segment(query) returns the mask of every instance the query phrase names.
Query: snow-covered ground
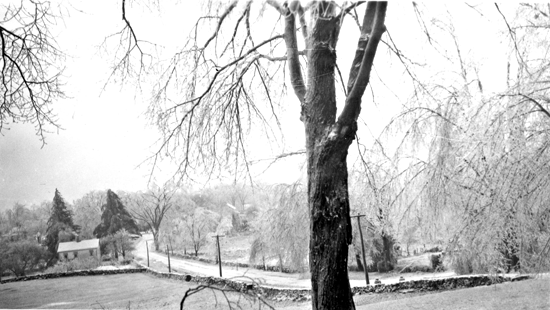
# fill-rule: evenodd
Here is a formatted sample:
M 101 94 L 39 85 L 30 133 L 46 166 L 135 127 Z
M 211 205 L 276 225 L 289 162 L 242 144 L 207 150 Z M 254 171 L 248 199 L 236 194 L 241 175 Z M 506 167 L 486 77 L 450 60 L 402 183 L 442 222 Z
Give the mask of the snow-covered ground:
M 131 265 L 124 265 L 116 266 L 109 265 L 105 266 L 101 266 L 95 269 L 96 270 L 112 270 L 125 269 L 129 269 L 136 268 L 135 266 Z

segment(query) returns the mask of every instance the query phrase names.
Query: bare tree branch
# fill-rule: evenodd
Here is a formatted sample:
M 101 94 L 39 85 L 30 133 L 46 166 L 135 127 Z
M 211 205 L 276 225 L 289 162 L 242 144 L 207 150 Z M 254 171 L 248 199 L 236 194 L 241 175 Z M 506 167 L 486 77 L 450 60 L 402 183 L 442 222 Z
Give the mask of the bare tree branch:
M 357 72 L 357 76 L 351 88 L 348 87 L 349 91 L 346 99 L 346 103 L 338 119 L 338 123 L 346 124 L 356 121 L 360 111 L 361 98 L 370 80 L 370 74 L 377 48 L 382 36 L 386 29 L 384 24 L 387 6 L 387 2 L 377 2 L 376 6 L 368 4 L 364 19 L 362 32 L 371 30 L 367 38 L 363 32 L 359 40 L 368 40 Z M 365 43 L 361 42 L 357 45 L 361 46 Z M 352 70 L 357 70 L 355 65 Z M 367 26 L 372 23 L 372 27 Z M 375 11 L 374 15 L 371 11 Z
M 301 68 L 299 60 L 297 41 L 296 34 L 295 17 L 294 13 L 287 9 L 285 13 L 285 33 L 284 37 L 287 50 L 288 65 L 290 74 L 291 82 L 296 95 L 303 106 L 305 100 L 306 88 L 302 74 Z
M 132 213 L 135 218 L 142 221 L 147 224 L 152 231 L 156 250 L 158 250 L 160 245 L 159 240 L 160 227 L 168 211 L 172 208 L 173 204 L 172 200 L 175 192 L 175 189 L 169 184 L 165 184 L 161 187 L 155 186 L 150 190 L 145 193 L 140 193 L 126 198 L 130 200 L 131 210 Z
M 521 96 L 529 101 L 533 103 L 538 107 L 540 112 L 541 112 L 545 115 L 550 118 L 550 111 L 549 111 L 541 104 L 536 100 L 524 94 L 519 94 L 517 95 Z
M 516 56 L 519 62 L 525 66 L 525 70 L 529 71 L 522 56 L 520 51 L 519 50 L 516 38 L 516 34 L 515 33 L 510 26 L 510 25 L 507 20 L 503 13 L 501 11 L 497 3 L 495 3 L 495 6 L 497 10 L 503 19 L 508 29 L 511 38 L 515 48 L 516 54 Z
M 3 18 L 0 22 L 0 81 L 0 133 L 11 123 L 28 122 L 32 123 L 43 147 L 45 143 L 45 135 L 51 126 L 60 130 L 56 116 L 51 108 L 52 103 L 59 98 L 63 98 L 64 94 L 61 90 L 60 77 L 63 69 L 58 67 L 57 62 L 62 62 L 64 55 L 58 48 L 55 40 L 49 30 L 60 17 L 54 15 L 49 2 L 35 1 L 29 4 L 22 2 L 18 6 L 8 5 L 0 5 L 5 10 Z

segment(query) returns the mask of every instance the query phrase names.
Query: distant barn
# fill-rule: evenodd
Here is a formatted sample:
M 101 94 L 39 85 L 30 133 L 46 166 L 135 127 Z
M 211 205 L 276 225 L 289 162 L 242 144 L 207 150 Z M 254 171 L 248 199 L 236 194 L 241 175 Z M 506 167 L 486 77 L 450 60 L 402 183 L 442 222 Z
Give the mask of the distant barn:
M 77 237 L 77 241 L 63 242 L 59 243 L 57 252 L 60 260 L 70 260 L 76 258 L 96 257 L 97 259 L 101 258 L 99 243 L 99 239 L 93 239 L 78 241 Z

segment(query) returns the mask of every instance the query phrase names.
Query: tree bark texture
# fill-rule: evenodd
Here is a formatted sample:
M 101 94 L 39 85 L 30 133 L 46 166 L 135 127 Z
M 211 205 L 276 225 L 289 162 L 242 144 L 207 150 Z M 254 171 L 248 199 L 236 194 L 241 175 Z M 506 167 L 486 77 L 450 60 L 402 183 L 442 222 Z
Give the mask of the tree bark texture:
M 308 84 L 302 118 L 305 124 L 306 136 L 306 148 L 308 168 L 308 202 L 310 213 L 310 265 L 312 288 L 312 309 L 354 309 L 354 305 L 347 272 L 348 247 L 352 239 L 349 209 L 347 159 L 348 149 L 355 135 L 356 126 L 350 130 L 334 133 L 336 115 L 335 74 L 336 57 L 334 45 L 337 39 L 337 24 L 334 19 L 321 19 L 311 28 L 308 56 Z
M 285 16 L 285 39 L 291 83 L 302 106 L 301 119 L 305 124 L 308 183 L 308 204 L 310 215 L 310 252 L 309 259 L 312 288 L 312 309 L 355 309 L 348 277 L 348 248 L 352 240 L 348 185 L 347 157 L 349 148 L 357 131 L 357 120 L 360 110 L 361 98 L 369 81 L 372 64 L 379 40 L 385 29 L 384 22 L 387 3 L 370 2 L 367 6 L 356 53 L 351 70 L 348 85 L 348 94 L 343 110 L 337 119 L 336 93 L 335 89 L 336 49 L 343 14 L 331 15 L 334 10 L 333 3 L 323 1 L 313 4 L 311 27 L 305 31 L 307 54 L 307 86 L 304 82 L 298 58 L 296 39 L 295 15 L 289 11 L 283 12 Z

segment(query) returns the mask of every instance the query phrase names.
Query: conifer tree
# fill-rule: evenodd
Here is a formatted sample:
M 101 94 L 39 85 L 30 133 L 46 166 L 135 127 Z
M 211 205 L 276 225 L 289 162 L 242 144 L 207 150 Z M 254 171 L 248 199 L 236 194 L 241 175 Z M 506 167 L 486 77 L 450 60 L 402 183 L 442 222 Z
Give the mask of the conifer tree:
M 68 208 L 63 198 L 58 190 L 56 189 L 47 225 L 46 238 L 46 245 L 50 254 L 55 257 L 59 241 L 59 233 L 63 231 L 70 232 L 76 232 L 79 230 L 79 226 L 74 224 L 72 211 Z
M 101 223 L 94 229 L 93 234 L 99 238 L 114 234 L 123 228 L 130 233 L 137 234 L 139 230 L 133 218 L 127 210 L 117 195 L 109 189 L 107 192 L 107 203 L 102 206 L 102 210 Z

